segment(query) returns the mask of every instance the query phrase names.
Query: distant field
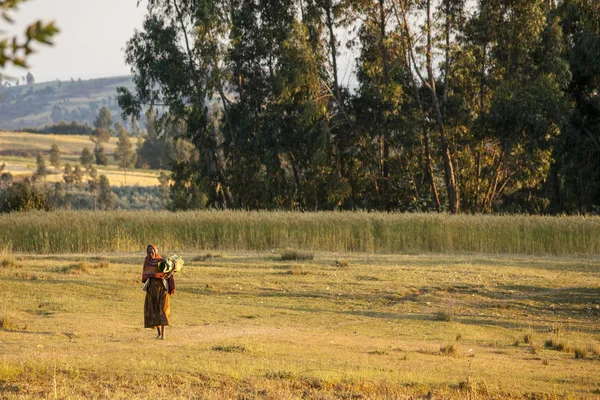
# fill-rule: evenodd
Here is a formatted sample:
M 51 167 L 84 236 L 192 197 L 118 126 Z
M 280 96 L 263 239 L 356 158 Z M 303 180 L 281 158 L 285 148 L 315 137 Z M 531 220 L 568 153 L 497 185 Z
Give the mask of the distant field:
M 51 173 L 46 178 L 47 182 L 63 181 L 61 169 L 57 170 L 49 165 L 49 152 L 53 143 L 57 144 L 61 152 L 61 160 L 63 164 L 69 162 L 73 166 L 79 163 L 79 158 L 84 147 L 93 150 L 94 146 L 88 136 L 68 135 L 50 135 L 16 132 L 0 132 L 0 164 L 5 163 L 5 172 L 10 172 L 17 177 L 31 176 L 36 168 L 36 155 L 41 152 L 46 159 L 46 163 Z M 119 186 L 127 185 L 152 186 L 158 186 L 158 171 L 142 170 L 136 170 L 128 171 L 126 176 L 113 164 L 106 167 L 97 166 L 98 172 L 107 176 L 112 185 Z M 111 138 L 110 142 L 104 145 L 110 163 L 114 164 L 113 154 L 118 138 Z M 135 149 L 136 139 L 132 137 L 132 143 Z
M 0 398 L 219 399 L 584 399 L 600 397 L 600 297 L 600 259 L 587 257 L 547 257 L 492 255 L 380 255 L 361 253 L 304 253 L 304 260 L 279 252 L 242 252 L 188 251 L 181 253 L 186 261 L 183 274 L 177 277 L 177 292 L 171 299 L 173 327 L 167 329 L 167 341 L 155 341 L 155 331 L 143 329 L 143 293 L 140 281 L 144 242 L 136 253 L 65 254 L 61 255 L 0 254 Z M 161 252 L 170 251 L 157 240 Z
M 43 134 L 35 134 L 23 132 L 0 132 L 0 157 L 11 155 L 33 157 L 34 161 L 36 156 L 40 152 L 47 157 L 53 143 L 57 144 L 61 151 L 61 157 L 70 162 L 78 159 L 84 147 L 88 147 L 93 151 L 94 145 L 87 135 L 65 135 Z M 112 137 L 110 141 L 104 145 L 106 154 L 112 155 L 116 146 L 117 138 Z

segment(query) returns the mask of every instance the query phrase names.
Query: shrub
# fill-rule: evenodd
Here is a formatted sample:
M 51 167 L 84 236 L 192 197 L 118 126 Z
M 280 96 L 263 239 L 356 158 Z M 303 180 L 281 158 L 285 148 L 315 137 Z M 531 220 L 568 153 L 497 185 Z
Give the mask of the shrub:
M 17 328 L 16 324 L 9 315 L 5 314 L 3 314 L 0 318 L 0 329 L 7 330 L 13 330 Z
M 13 269 L 22 267 L 22 265 L 18 263 L 14 257 L 10 256 L 5 256 L 0 263 L 0 268 Z
M 456 346 L 453 344 L 448 344 L 444 346 L 443 345 L 440 349 L 440 353 L 443 355 L 450 356 L 457 356 L 458 351 Z
M 265 375 L 266 379 L 288 379 L 292 378 L 293 374 L 291 372 L 287 371 L 267 371 Z
M 314 256 L 312 253 L 306 253 L 300 252 L 293 250 L 287 250 L 281 254 L 281 260 L 285 261 L 304 260 L 313 260 Z
M 65 273 L 85 273 L 89 272 L 90 266 L 89 262 L 83 261 L 82 261 L 77 263 L 62 267 L 60 267 L 55 270 L 56 272 Z
M 454 312 L 450 310 L 451 311 L 438 311 L 435 316 L 436 318 L 436 320 L 441 321 L 450 322 L 454 320 Z
M 575 347 L 574 351 L 574 355 L 575 359 L 585 359 L 587 355 L 587 349 L 586 349 L 582 347 Z
M 544 344 L 546 348 L 563 352 L 569 352 L 573 351 L 573 348 L 569 343 L 565 342 L 559 342 L 552 339 L 547 339 Z
M 590 344 L 587 349 L 592 355 L 596 356 L 600 356 L 600 346 L 599 346 L 595 344 Z
M 368 354 L 375 355 L 388 355 L 389 353 L 387 351 L 383 350 L 372 350 L 374 351 L 369 351 Z
M 232 345 L 216 345 L 218 346 L 214 346 L 211 348 L 213 351 L 232 352 L 242 352 L 242 354 L 246 350 L 244 346 Z
M 46 195 L 39 189 L 32 184 L 27 179 L 26 181 L 13 183 L 0 197 L 0 213 L 5 213 L 35 210 L 42 210 L 49 211 L 50 207 Z

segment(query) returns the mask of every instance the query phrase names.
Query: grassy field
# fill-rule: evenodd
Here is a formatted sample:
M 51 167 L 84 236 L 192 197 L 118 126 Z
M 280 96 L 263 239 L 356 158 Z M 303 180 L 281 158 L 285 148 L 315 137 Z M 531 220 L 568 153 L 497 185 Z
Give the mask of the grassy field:
M 383 253 L 438 253 L 442 254 L 467 253 L 519 254 L 534 255 L 567 255 L 596 256 L 600 254 L 600 217 L 483 216 L 432 214 L 407 214 L 352 212 L 331 212 L 309 213 L 278 212 L 206 211 L 171 213 L 167 212 L 123 212 L 59 211 L 49 213 L 37 212 L 0 215 L 0 247 L 19 252 L 52 253 L 129 252 L 140 251 L 147 243 L 155 241 L 163 246 L 179 251 L 211 249 L 234 251 L 265 251 L 284 248 L 293 248 L 316 251 Z
M 36 134 L 24 132 L 0 132 L 0 150 L 4 153 L 8 152 L 18 156 L 26 155 L 32 158 L 34 165 L 36 156 L 40 151 L 47 159 L 53 142 L 57 144 L 61 152 L 61 158 L 63 162 L 78 163 L 84 146 L 93 151 L 94 145 L 87 135 L 65 135 L 43 134 Z M 112 155 L 116 146 L 117 138 L 112 137 L 109 142 L 104 145 L 106 154 Z
M 17 179 L 32 176 L 36 169 L 36 155 L 41 152 L 44 156 L 50 173 L 46 178 L 46 182 L 55 182 L 63 180 L 62 168 L 56 169 L 49 165 L 49 153 L 53 143 L 57 144 L 61 152 L 61 161 L 63 165 L 67 162 L 74 166 L 79 164 L 79 158 L 84 147 L 93 150 L 94 145 L 87 136 L 70 135 L 35 134 L 19 132 L 0 132 L 0 151 L 1 159 L 0 164 L 5 163 L 4 171 L 12 173 Z M 126 175 L 114 165 L 103 167 L 97 165 L 98 173 L 106 175 L 113 186 L 135 185 L 144 186 L 157 186 L 159 171 L 147 170 L 136 170 L 128 171 Z M 113 153 L 117 143 L 117 138 L 113 137 L 104 146 L 110 163 L 114 164 Z M 131 139 L 135 147 L 135 139 Z
M 600 398 L 600 297 L 600 260 L 596 257 L 477 255 L 397 255 L 319 252 L 306 254 L 289 252 L 209 252 L 196 250 L 180 253 L 187 261 L 182 275 L 177 276 L 177 293 L 172 298 L 172 327 L 167 329 L 167 341 L 156 341 L 154 331 L 143 329 L 143 298 L 140 280 L 143 252 L 51 255 L 6 253 L 0 257 L 0 398 L 75 398 L 322 399 L 384 399 L 420 398 L 455 399 L 520 398 Z

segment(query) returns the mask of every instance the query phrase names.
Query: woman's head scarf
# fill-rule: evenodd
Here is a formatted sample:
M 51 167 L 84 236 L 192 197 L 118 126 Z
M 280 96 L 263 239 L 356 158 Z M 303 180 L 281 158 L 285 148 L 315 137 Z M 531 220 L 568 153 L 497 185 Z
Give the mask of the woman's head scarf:
M 151 262 L 152 260 L 161 259 L 163 258 L 159 255 L 159 254 L 157 249 L 155 245 L 151 244 L 149 244 L 146 250 L 148 250 L 148 248 L 152 248 L 153 249 L 155 253 L 154 258 L 151 258 L 147 253 L 146 257 L 146 261 Z

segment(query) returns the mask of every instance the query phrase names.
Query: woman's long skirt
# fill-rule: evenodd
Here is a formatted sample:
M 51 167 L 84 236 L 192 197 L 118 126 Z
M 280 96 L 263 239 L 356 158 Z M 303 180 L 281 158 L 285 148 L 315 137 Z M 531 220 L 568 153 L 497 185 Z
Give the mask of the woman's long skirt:
M 154 278 L 150 278 L 150 283 L 146 295 L 144 309 L 144 324 L 145 328 L 154 328 L 161 325 L 168 326 L 170 325 L 170 296 L 166 290 L 161 279 Z

